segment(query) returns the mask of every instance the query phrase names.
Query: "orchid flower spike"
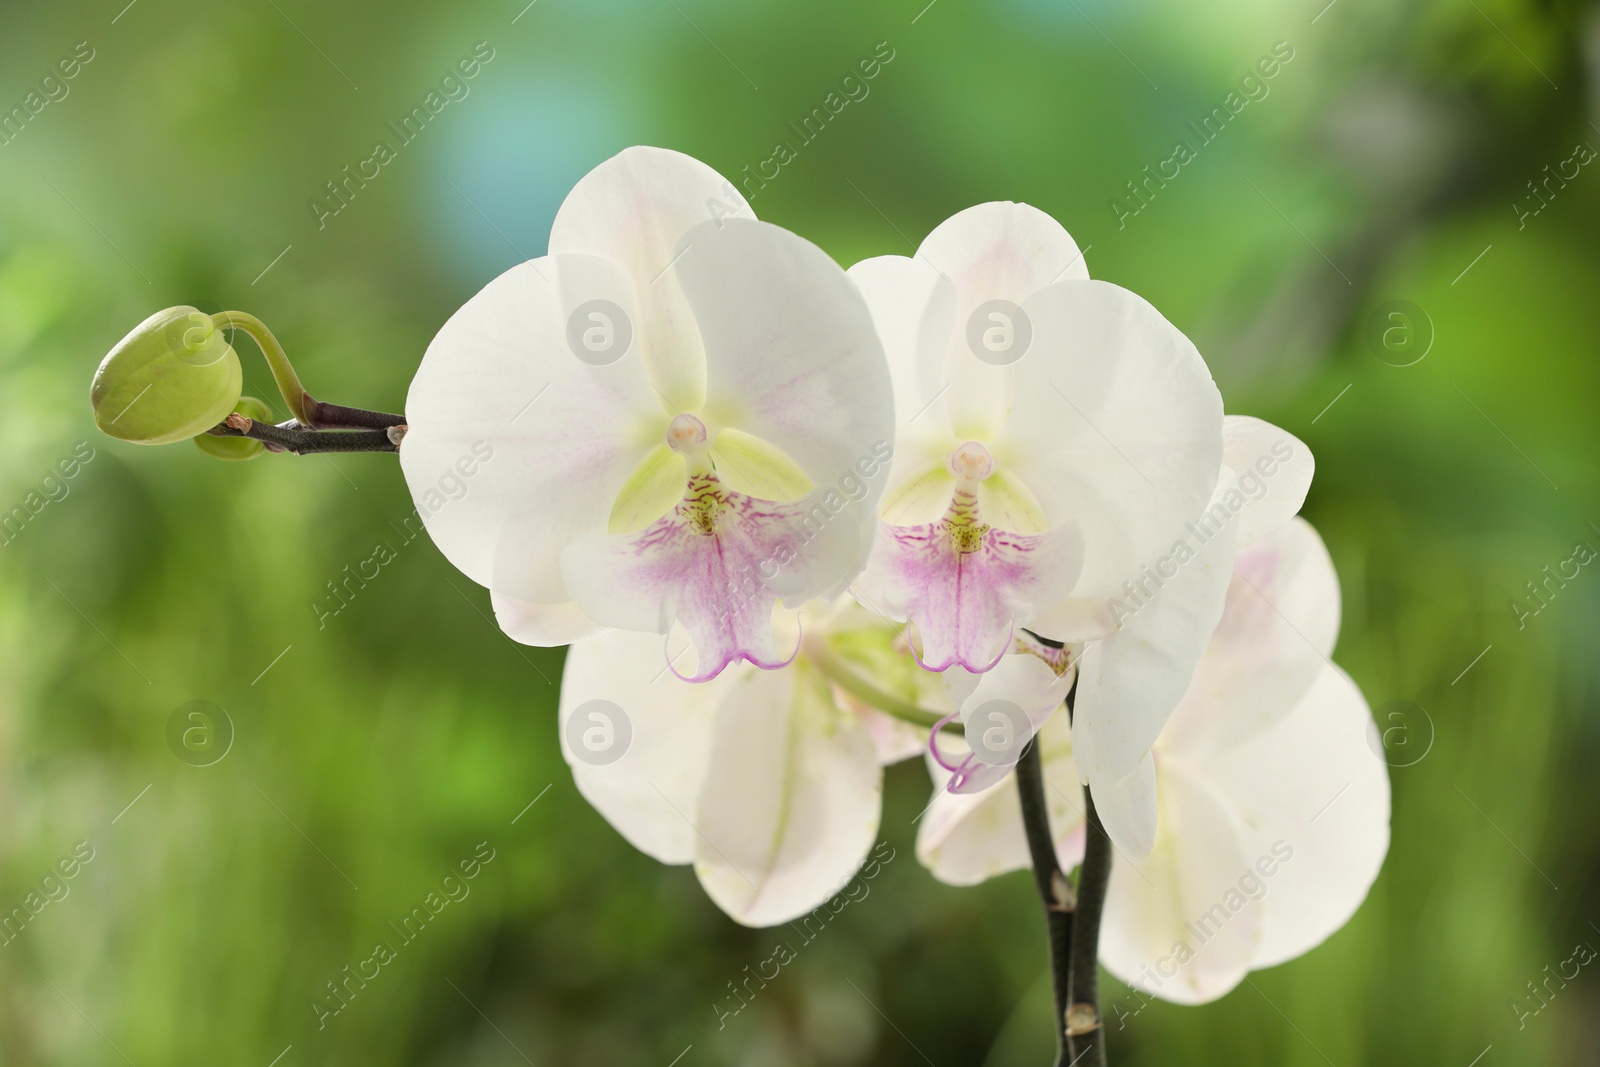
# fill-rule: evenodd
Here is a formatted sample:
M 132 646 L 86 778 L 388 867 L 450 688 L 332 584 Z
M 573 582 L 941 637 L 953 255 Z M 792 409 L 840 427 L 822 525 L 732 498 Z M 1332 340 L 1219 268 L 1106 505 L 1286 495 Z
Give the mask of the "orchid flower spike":
M 1390 788 L 1370 711 L 1359 689 L 1330 659 L 1340 621 L 1338 580 L 1321 539 L 1304 520 L 1294 519 L 1239 551 L 1222 616 L 1186 692 L 1149 757 L 1116 790 L 1094 791 L 1095 806 L 1116 848 L 1100 937 L 1101 960 L 1114 975 L 1145 995 L 1190 1005 L 1216 999 L 1239 984 L 1251 970 L 1277 965 L 1313 949 L 1350 919 L 1375 881 L 1389 844 Z M 944 882 L 965 886 L 1030 864 L 1013 774 L 981 792 L 959 795 L 940 789 L 921 824 L 917 849 L 920 861 Z M 1038 735 L 1052 835 L 1064 870 L 1082 861 L 1085 829 L 1081 773 L 1074 760 L 1074 735 L 1063 710 L 1048 720 Z
M 705 681 L 738 660 L 778 668 L 791 654 L 775 644 L 771 617 L 777 599 L 792 606 L 841 591 L 865 563 L 893 441 L 891 385 L 871 315 L 843 270 L 816 246 L 778 227 L 757 221 L 738 191 L 707 166 L 674 151 L 639 147 L 626 150 L 588 173 L 566 197 L 554 221 L 547 255 L 515 266 L 488 284 L 448 321 L 428 349 L 408 394 L 401 466 L 428 531 L 450 561 L 490 591 L 497 619 L 509 636 L 532 645 L 562 645 L 610 628 L 665 635 L 676 621 L 687 630 L 695 650 L 688 676 Z
M 942 686 L 893 645 L 899 630 L 845 598 L 805 608 L 804 641 L 793 665 L 769 672 L 741 663 L 701 686 L 670 677 L 659 663 L 655 638 L 618 630 L 573 644 L 563 675 L 560 701 L 561 747 L 581 794 L 633 845 L 664 864 L 692 864 L 705 892 L 734 920 L 752 927 L 779 925 L 813 910 L 840 892 L 873 850 L 881 816 L 882 765 L 918 754 L 923 736 L 912 726 L 867 707 L 830 680 L 841 664 L 909 697 L 933 696 Z M 688 649 L 681 628 L 668 639 Z
M 1204 510 L 1217 483 L 1222 451 L 1221 400 L 1200 353 L 1146 301 L 1116 285 L 1090 280 L 1077 244 L 1053 218 L 1023 203 L 986 203 L 960 212 L 931 231 L 913 258 L 890 256 L 866 260 L 850 268 L 876 319 L 894 380 L 898 433 L 876 550 L 854 590 L 867 607 L 915 626 L 926 667 L 981 673 L 995 666 L 1023 627 L 1059 642 L 1081 641 L 1113 630 L 1102 604 Z

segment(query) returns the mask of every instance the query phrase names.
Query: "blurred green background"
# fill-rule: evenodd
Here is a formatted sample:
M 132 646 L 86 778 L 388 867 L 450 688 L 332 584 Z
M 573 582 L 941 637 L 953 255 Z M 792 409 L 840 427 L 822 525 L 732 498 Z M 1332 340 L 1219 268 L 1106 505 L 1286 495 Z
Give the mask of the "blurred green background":
M 497 631 L 484 592 L 396 526 L 412 506 L 392 457 L 276 457 L 229 466 L 186 445 L 144 450 L 96 435 L 86 396 L 98 358 L 144 315 L 174 303 L 248 310 L 271 324 L 319 398 L 397 411 L 429 338 L 468 296 L 509 265 L 541 253 L 560 197 L 592 165 L 635 142 L 681 148 L 737 180 L 885 41 L 894 58 L 751 202 L 759 214 L 816 240 L 841 262 L 910 250 L 935 223 L 980 200 L 1022 199 L 1053 213 L 1085 245 L 1092 274 L 1135 288 L 1191 336 L 1212 365 L 1229 409 L 1273 419 L 1311 444 L 1320 468 L 1305 512 L 1323 532 L 1344 580 L 1345 622 L 1337 655 L 1393 731 L 1394 838 L 1385 870 L 1358 916 L 1320 949 L 1203 1008 L 1152 1005 L 1110 1034 L 1114 1064 L 1589 1064 L 1600 1060 L 1600 971 L 1589 966 L 1536 1013 L 1526 985 L 1600 937 L 1600 727 L 1595 710 L 1600 575 L 1588 566 L 1521 625 L 1510 601 L 1582 543 L 1598 548 L 1600 170 L 1565 162 L 1599 139 L 1600 22 L 1585 4 L 1499 0 L 1198 3 L 1016 0 L 759 5 L 707 0 L 482 0 L 453 4 L 101 0 L 0 10 L 0 112 L 54 94 L 0 149 L 0 513 L 23 505 L 28 521 L 0 534 L 0 905 L 15 907 L 81 841 L 94 857 L 0 954 L 0 1064 L 670 1064 L 1044 1064 L 1050 1043 L 1041 914 L 1025 873 L 961 891 L 934 883 L 911 856 L 928 780 L 916 760 L 889 772 L 883 833 L 899 858 L 752 1006 L 719 1030 L 712 1004 L 775 940 L 727 921 L 684 868 L 665 868 L 631 849 L 578 795 L 558 752 L 553 708 L 563 653 L 515 646 Z M 470 889 L 320 1032 L 311 1002 L 482 841 L 495 851 Z M 425 130 L 329 218 L 310 204 L 481 41 L 494 56 Z M 1294 56 L 1172 180 L 1137 203 L 1126 191 L 1281 42 Z M 216 765 L 186 766 L 167 746 L 168 719 L 191 699 L 226 708 L 236 737 Z M 399 557 L 321 629 L 312 603 L 381 542 Z M 263 363 L 242 340 L 249 393 L 272 395 Z M 40 86 L 78 48 L 76 77 Z

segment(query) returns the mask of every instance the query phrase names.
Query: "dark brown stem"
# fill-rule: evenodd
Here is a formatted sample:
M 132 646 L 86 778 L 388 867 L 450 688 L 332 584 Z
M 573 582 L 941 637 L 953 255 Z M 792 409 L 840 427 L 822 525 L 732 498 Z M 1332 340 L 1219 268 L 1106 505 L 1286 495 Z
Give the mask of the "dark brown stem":
M 300 454 L 347 452 L 398 452 L 395 436 L 387 429 L 365 429 L 334 432 L 326 432 L 307 428 L 292 420 L 279 425 L 250 419 L 234 413 L 223 423 L 206 432 L 212 435 L 224 437 L 244 437 L 260 441 L 272 448 Z
M 1069 1043 L 1075 1067 L 1103 1067 L 1106 1063 L 1103 1020 L 1100 1013 L 1098 995 L 1098 940 L 1112 863 L 1112 844 L 1098 816 L 1090 789 L 1083 792 L 1085 809 L 1085 851 L 1077 885 L 1077 907 L 1073 917 L 1072 956 L 1070 970 Z
M 307 393 L 303 397 L 307 425 L 314 430 L 341 429 L 385 429 L 389 427 L 406 424 L 406 417 L 402 415 L 338 405 L 317 401 Z
M 1050 825 L 1039 741 L 1037 737 L 1032 740 L 1015 769 L 1025 832 L 1033 867 L 1035 882 L 1045 911 L 1054 999 L 1054 1027 L 1057 1040 L 1057 1067 L 1067 1067 L 1070 1045 L 1065 1033 L 1066 1013 L 1070 1000 L 1070 976 L 1069 969 L 1074 932 L 1074 896 L 1071 884 L 1060 866 Z

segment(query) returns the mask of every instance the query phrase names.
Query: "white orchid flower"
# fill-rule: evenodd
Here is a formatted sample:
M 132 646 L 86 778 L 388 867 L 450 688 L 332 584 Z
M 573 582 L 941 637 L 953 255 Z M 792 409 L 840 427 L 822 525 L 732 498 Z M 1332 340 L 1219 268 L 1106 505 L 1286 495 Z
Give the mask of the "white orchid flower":
M 1168 588 L 1140 603 L 1137 638 L 1117 639 L 1126 622 L 1113 605 L 1204 516 L 1225 473 L 1222 404 L 1205 363 L 1191 343 L 1149 304 L 1123 288 L 1089 279 L 1077 244 L 1055 220 L 1028 205 L 991 202 L 963 211 L 933 230 L 914 258 L 884 257 L 860 262 L 849 271 L 873 309 L 894 378 L 899 434 L 874 555 L 852 590 L 867 607 L 914 624 L 929 669 L 981 673 L 1000 664 L 1024 631 L 1069 646 L 1072 663 L 1082 666 L 1077 727 L 1083 769 L 1093 782 L 1119 782 L 1135 771 L 1178 700 L 1223 603 L 1232 532 Z M 976 752 L 979 761 L 1004 771 L 1019 756 L 1020 745 L 1004 752 Z M 993 771 L 953 779 L 964 790 L 993 777 Z
M 960 212 L 930 232 L 913 258 L 889 256 L 862 261 L 849 270 L 874 312 L 893 374 L 898 434 L 877 549 L 855 590 L 868 607 L 914 623 L 927 667 L 981 673 L 995 665 L 1022 627 L 1058 641 L 1076 641 L 1110 632 L 1100 605 L 1204 509 L 1216 484 L 1222 453 L 1221 400 L 1203 360 L 1186 338 L 1145 301 L 1118 286 L 1091 280 L 1071 235 L 1049 216 L 1022 203 L 986 203 Z
M 529 644 L 561 645 L 609 627 L 660 634 L 681 622 L 697 647 L 693 677 L 706 680 L 737 660 L 777 668 L 790 654 L 773 643 L 772 606 L 837 594 L 863 566 L 893 440 L 891 386 L 871 317 L 843 270 L 812 243 L 756 219 L 738 192 L 711 169 L 679 152 L 633 147 L 593 169 L 566 197 L 553 223 L 548 255 L 514 267 L 490 283 L 451 318 L 428 349 L 408 394 L 401 465 L 430 533 L 450 561 L 490 591 L 500 625 L 511 637 Z
M 881 814 L 882 765 L 918 754 L 923 733 L 862 703 L 835 680 L 871 685 L 877 702 L 913 706 L 943 689 L 936 676 L 922 672 L 896 642 L 897 628 L 842 597 L 834 606 L 815 604 L 803 610 L 801 650 L 788 668 L 768 671 L 740 663 L 703 685 L 683 682 L 660 665 L 656 638 L 617 630 L 572 645 L 563 674 L 560 707 L 562 750 L 581 793 L 632 845 L 665 864 L 692 864 L 705 890 L 719 907 L 745 926 L 772 926 L 794 919 L 832 898 L 860 868 L 874 844 Z M 669 639 L 688 652 L 681 629 Z
M 1216 999 L 1240 983 L 1248 972 L 1294 959 L 1322 942 L 1353 916 L 1376 877 L 1388 848 L 1390 797 L 1386 766 L 1371 745 L 1372 716 L 1357 686 L 1329 660 L 1340 620 L 1337 578 L 1321 540 L 1307 523 L 1296 518 L 1239 551 L 1223 615 L 1187 690 L 1140 775 L 1122 782 L 1120 792 L 1155 797 L 1160 817 L 1141 825 L 1146 806 L 1095 791 L 1096 806 L 1114 839 L 1149 840 L 1149 855 L 1142 859 L 1119 847 L 1114 855 L 1100 938 L 1101 960 L 1115 976 L 1149 996 L 1190 1004 Z M 920 860 L 942 881 L 963 886 L 1030 865 L 1013 774 L 980 793 L 959 795 L 940 790 L 921 824 L 917 852 Z M 1085 829 L 1080 773 L 1073 760 L 1073 734 L 1062 711 L 1038 733 L 1051 827 L 1061 865 L 1069 870 L 1082 859 Z
M 1019 706 L 1060 705 L 1064 686 L 1078 680 L 1073 719 L 1075 765 L 1100 805 L 1141 802 L 1147 811 L 1107 820 L 1118 847 L 1143 855 L 1150 842 L 1124 835 L 1123 827 L 1154 823 L 1154 798 L 1129 779 L 1148 775 L 1148 754 L 1168 716 L 1189 686 L 1195 667 L 1221 616 L 1236 551 L 1264 532 L 1282 526 L 1301 508 L 1315 469 L 1310 450 L 1290 433 L 1254 417 L 1229 416 L 1224 419 L 1224 471 L 1208 509 L 1132 579 L 1125 581 L 1121 595 L 1108 599 L 1101 610 L 1114 629 L 1104 637 L 1051 651 L 1025 634 L 1013 642 L 1013 651 L 1054 659 L 1056 678 L 1031 673 L 1032 687 L 1014 690 L 1012 697 Z M 955 774 L 948 783 L 951 792 L 969 792 L 986 787 L 1012 768 L 1024 751 L 1020 742 L 1004 750 L 977 745 L 970 760 L 989 765 L 983 773 Z M 953 689 L 965 684 L 958 668 L 946 672 Z

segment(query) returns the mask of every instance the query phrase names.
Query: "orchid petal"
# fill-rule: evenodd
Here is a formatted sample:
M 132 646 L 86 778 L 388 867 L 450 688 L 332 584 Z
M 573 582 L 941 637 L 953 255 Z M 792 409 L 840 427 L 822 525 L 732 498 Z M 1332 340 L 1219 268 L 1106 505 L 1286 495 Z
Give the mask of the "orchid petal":
M 794 462 L 817 487 L 831 487 L 860 526 L 874 520 L 893 447 L 893 391 L 875 327 L 860 293 L 833 260 L 815 245 L 779 227 L 751 220 L 728 219 L 700 225 L 684 236 L 674 270 L 695 313 L 705 345 L 708 372 L 707 420 L 754 435 Z M 847 581 L 854 570 L 830 580 Z
M 572 646 L 561 679 L 560 724 L 561 749 L 580 792 L 632 845 L 661 862 L 671 864 L 692 863 L 698 846 L 698 805 L 708 770 L 715 714 L 723 698 L 737 691 L 737 672 L 699 687 L 663 676 L 661 636 L 613 630 Z M 599 765 L 579 759 L 569 743 L 569 728 L 574 717 L 587 716 L 613 714 L 603 707 L 596 713 L 593 701 L 608 701 L 625 715 L 631 737 L 620 759 Z M 688 643 L 675 634 L 668 650 L 678 651 Z
M 515 599 L 491 590 L 490 599 L 497 623 L 505 634 L 520 643 L 533 646 L 554 647 L 576 643 L 604 632 L 606 628 L 594 622 L 573 603 L 539 604 Z
M 698 408 L 706 393 L 706 364 L 700 332 L 690 304 L 669 268 L 680 251 L 679 242 L 691 228 L 708 220 L 755 218 L 740 192 L 712 168 L 680 152 L 640 146 L 625 150 L 591 170 L 567 195 L 553 223 L 549 243 L 550 254 L 583 253 L 615 263 L 624 270 L 638 299 L 639 313 L 634 317 L 643 361 L 651 382 L 678 411 Z
M 1062 281 L 1036 292 L 1024 305 L 1034 331 L 1033 350 L 1016 364 L 1017 394 L 994 455 L 1032 490 L 1052 526 L 1069 519 L 1082 525 L 1086 559 L 1074 599 L 1101 600 L 1119 593 L 1122 582 L 1169 550 L 1187 522 L 1199 516 L 1216 488 L 1222 453 L 1220 397 L 1202 358 L 1188 339 L 1144 300 L 1122 288 L 1098 281 Z M 1038 631 L 1059 641 L 1064 634 Z
M 1390 788 L 1385 762 L 1369 746 L 1372 718 L 1361 692 L 1343 672 L 1325 663 L 1312 686 L 1287 716 L 1269 730 L 1225 752 L 1207 754 L 1205 772 L 1239 819 L 1246 851 L 1252 858 L 1271 855 L 1280 863 L 1267 881 L 1266 922 L 1251 963 L 1253 968 L 1273 966 L 1311 950 L 1346 923 L 1362 903 L 1379 872 L 1389 844 Z
M 1284 524 L 1299 511 L 1304 502 L 1314 474 L 1314 459 L 1308 447 L 1290 433 L 1262 420 L 1247 416 L 1226 416 L 1223 422 L 1224 462 L 1238 478 L 1237 488 L 1244 496 L 1236 542 L 1241 547 Z
M 879 763 L 886 766 L 920 755 L 923 750 L 927 731 L 903 720 L 864 705 L 854 707 L 872 741 Z M 845 704 L 853 703 L 846 698 Z
M 651 449 L 619 491 L 608 519 L 607 533 L 622 534 L 637 532 L 663 516 L 681 500 L 689 469 L 686 459 L 663 442 Z
M 1110 839 L 1123 854 L 1132 859 L 1143 859 L 1150 854 L 1156 840 L 1158 817 L 1158 782 L 1153 755 L 1147 754 L 1133 773 L 1117 781 L 1094 787 L 1092 791 L 1098 815 Z
M 1047 213 L 1025 203 L 994 201 L 974 205 L 947 218 L 928 234 L 918 249 L 917 258 L 925 260 L 950 280 L 961 303 L 976 304 L 996 297 L 1017 300 L 1059 280 L 1088 280 L 1089 273 L 1080 248 L 1062 225 Z
M 955 320 L 946 338 L 946 352 L 941 384 L 949 385 L 945 400 L 951 427 L 959 436 L 985 438 L 998 429 L 1011 402 L 1012 376 L 1009 368 L 982 361 L 972 345 L 973 319 L 977 318 L 977 334 L 997 324 L 1018 345 L 1023 339 L 1015 310 L 1032 293 L 1062 279 L 1086 280 L 1089 276 L 1080 249 L 1064 228 L 1051 216 L 1029 205 L 1009 202 L 991 202 L 973 206 L 946 219 L 925 238 L 916 255 L 948 278 L 954 290 Z M 1022 360 L 1028 359 L 1028 349 L 1022 349 Z
M 709 896 L 729 915 L 746 926 L 774 926 L 798 917 L 835 896 L 866 859 L 876 837 L 881 809 L 882 773 L 872 741 L 860 719 L 836 707 L 826 681 L 805 663 L 781 672 L 744 672 L 716 719 L 714 748 L 699 805 L 696 873 Z
M 990 669 L 1005 650 L 1016 630 L 1028 626 L 1038 605 L 1052 603 L 1066 596 L 1076 579 L 1081 558 L 1081 542 L 1075 525 L 1036 535 L 1011 534 L 996 527 L 958 526 L 948 521 L 906 528 L 880 524 L 874 553 L 855 587 L 863 602 L 894 617 L 911 619 L 922 641 L 921 661 L 928 670 L 942 671 L 957 665 L 978 674 Z
M 1247 851 L 1236 817 L 1205 781 L 1161 769 L 1161 823 L 1152 852 L 1141 862 L 1120 855 L 1113 865 L 1100 934 L 1100 960 L 1120 980 L 1148 995 L 1177 1003 L 1194 1004 L 1216 999 L 1240 983 L 1249 970 L 1270 901 L 1263 899 L 1253 864 L 1257 857 Z
M 556 561 L 561 548 L 576 534 L 604 529 L 615 493 L 650 448 L 632 432 L 657 405 L 627 357 L 601 367 L 578 359 L 568 345 L 562 303 L 583 288 L 627 300 L 617 281 L 587 262 L 546 258 L 521 264 L 498 276 L 454 314 L 430 344 L 409 390 L 406 406 L 408 430 L 399 461 L 424 524 L 444 555 L 470 578 L 514 598 L 542 604 L 572 600 L 562 586 Z
M 917 526 L 937 522 L 948 510 L 956 489 L 956 483 L 945 461 L 942 456 L 935 464 L 909 473 L 886 493 L 880 512 L 883 521 L 896 526 Z M 896 463 L 901 452 L 896 452 Z
M 1026 485 L 1008 471 L 999 470 L 979 484 L 977 494 L 980 513 L 997 527 L 1021 534 L 1043 533 L 1049 526 L 1041 506 Z
M 729 488 L 747 495 L 777 502 L 794 501 L 815 490 L 815 484 L 795 462 L 770 443 L 736 429 L 724 427 L 709 450 L 720 478 Z
M 1232 570 L 1235 518 L 1195 546 L 1196 534 L 1183 541 L 1187 553 L 1171 552 L 1158 563 L 1159 578 L 1140 582 L 1149 599 L 1133 597 L 1118 602 L 1121 628 L 1107 638 L 1088 644 L 1081 658 L 1078 689 L 1074 706 L 1074 746 L 1079 768 L 1091 783 L 1115 782 L 1132 773 L 1148 753 L 1189 686 L 1196 666 L 1221 616 Z
M 870 309 L 883 344 L 893 384 L 896 421 L 895 451 L 883 511 L 884 519 L 906 526 L 941 518 L 950 501 L 952 481 L 946 468 L 951 423 L 945 406 L 948 383 L 943 362 L 955 315 L 954 286 L 925 260 L 886 255 L 862 261 L 851 267 L 847 274 L 859 288 Z M 911 483 L 923 483 L 921 490 Z
M 1289 522 L 1237 552 L 1223 613 L 1180 706 L 1174 713 L 1162 743 L 1174 751 L 1195 752 L 1214 750 L 1262 732 L 1289 713 L 1327 665 L 1339 628 L 1340 590 L 1331 559 L 1317 532 L 1301 518 Z M 1215 713 L 1220 705 L 1226 705 L 1226 714 Z

